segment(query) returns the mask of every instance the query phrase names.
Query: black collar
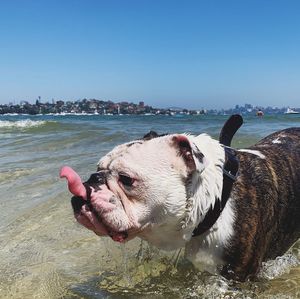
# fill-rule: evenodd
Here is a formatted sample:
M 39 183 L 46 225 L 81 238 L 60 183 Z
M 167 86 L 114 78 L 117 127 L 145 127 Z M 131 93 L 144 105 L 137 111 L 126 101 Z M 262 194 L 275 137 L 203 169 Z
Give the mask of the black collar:
M 225 161 L 223 169 L 223 184 L 222 195 L 221 200 L 217 199 L 213 208 L 211 207 L 203 220 L 194 230 L 192 235 L 193 237 L 198 236 L 204 233 L 210 229 L 216 222 L 223 210 L 229 198 L 233 185 L 236 180 L 239 166 L 239 162 L 235 152 L 232 148 L 224 147 L 225 153 Z

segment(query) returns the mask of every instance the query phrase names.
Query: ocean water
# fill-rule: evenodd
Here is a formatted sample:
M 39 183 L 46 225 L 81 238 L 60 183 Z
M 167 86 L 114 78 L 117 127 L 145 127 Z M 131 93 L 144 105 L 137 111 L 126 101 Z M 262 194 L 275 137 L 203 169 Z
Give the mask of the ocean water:
M 0 298 L 300 298 L 300 245 L 299 241 L 289 252 L 275 260 L 266 262 L 257 280 L 253 282 L 239 283 L 226 280 L 220 276 L 197 272 L 183 257 L 183 251 L 165 252 L 152 247 L 138 239 L 129 242 L 124 245 L 116 244 L 108 238 L 100 238 L 77 224 L 73 216 L 65 181 L 58 178 L 59 168 L 64 165 L 72 166 L 84 179 L 96 169 L 96 164 L 100 157 L 118 144 L 142 137 L 146 133 L 151 130 L 163 133 L 188 132 L 194 134 L 205 132 L 217 138 L 227 116 L 54 116 L 0 116 Z M 300 115 L 280 115 L 282 116 L 246 117 L 244 125 L 234 137 L 233 147 L 243 148 L 253 144 L 263 137 L 275 131 L 289 127 L 300 126 Z

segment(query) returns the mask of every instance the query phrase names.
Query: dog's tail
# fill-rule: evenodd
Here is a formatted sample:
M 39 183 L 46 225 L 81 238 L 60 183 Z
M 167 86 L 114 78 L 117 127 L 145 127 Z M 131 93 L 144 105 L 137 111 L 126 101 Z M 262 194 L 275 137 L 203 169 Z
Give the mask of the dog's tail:
M 230 117 L 226 122 L 223 127 L 220 133 L 219 140 L 220 143 L 226 146 L 230 146 L 233 137 L 237 131 L 242 125 L 243 124 L 243 120 L 242 116 L 238 114 L 235 114 L 231 116 Z

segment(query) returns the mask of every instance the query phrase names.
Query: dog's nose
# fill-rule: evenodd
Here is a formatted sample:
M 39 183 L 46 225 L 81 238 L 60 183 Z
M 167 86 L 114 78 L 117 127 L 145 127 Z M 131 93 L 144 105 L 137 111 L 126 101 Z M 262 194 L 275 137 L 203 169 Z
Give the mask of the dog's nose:
M 90 185 L 96 184 L 99 185 L 106 184 L 106 176 L 104 172 L 97 172 L 92 174 L 87 182 Z

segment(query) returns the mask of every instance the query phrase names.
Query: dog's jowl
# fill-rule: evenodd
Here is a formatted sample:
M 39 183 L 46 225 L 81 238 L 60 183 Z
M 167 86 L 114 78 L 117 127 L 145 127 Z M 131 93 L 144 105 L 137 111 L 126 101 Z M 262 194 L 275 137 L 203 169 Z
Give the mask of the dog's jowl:
M 169 250 L 185 247 L 186 256 L 197 266 L 212 271 L 219 271 L 226 277 L 243 280 L 254 277 L 257 273 L 262 262 L 282 254 L 288 250 L 299 237 L 300 227 L 300 128 L 291 128 L 270 135 L 248 149 L 235 150 L 224 146 L 206 134 L 195 136 L 183 134 L 160 135 L 152 133 L 141 139 L 117 146 L 99 161 L 96 175 L 83 184 L 76 173 L 69 168 L 64 168 L 62 173 L 68 180 L 70 190 L 74 195 L 72 202 L 76 219 L 83 225 L 100 236 L 110 236 L 114 241 L 125 242 L 137 236 L 161 248 Z

